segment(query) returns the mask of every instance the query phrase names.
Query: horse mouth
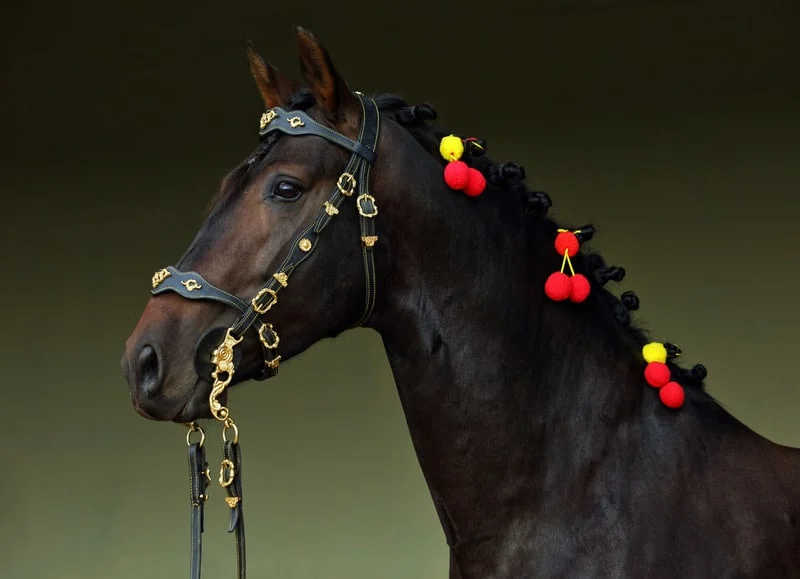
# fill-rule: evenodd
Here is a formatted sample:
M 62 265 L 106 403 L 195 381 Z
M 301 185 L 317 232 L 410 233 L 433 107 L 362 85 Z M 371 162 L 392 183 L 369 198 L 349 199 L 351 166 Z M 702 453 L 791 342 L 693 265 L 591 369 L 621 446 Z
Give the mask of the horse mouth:
M 200 419 L 208 419 L 213 418 L 210 407 L 209 400 L 209 396 L 211 392 L 212 384 L 207 380 L 200 378 L 196 382 L 184 403 L 170 420 L 174 422 L 185 423 Z M 219 402 L 224 405 L 227 401 L 227 391 L 223 391 L 218 398 Z
M 212 384 L 207 380 L 200 378 L 194 384 L 186 395 L 185 398 L 175 410 L 171 411 L 163 405 L 157 407 L 142 403 L 132 395 L 131 402 L 135 411 L 145 419 L 162 422 L 174 422 L 184 424 L 197 420 L 213 418 L 208 400 L 211 390 Z M 217 399 L 224 405 L 227 401 L 227 391 L 221 394 Z

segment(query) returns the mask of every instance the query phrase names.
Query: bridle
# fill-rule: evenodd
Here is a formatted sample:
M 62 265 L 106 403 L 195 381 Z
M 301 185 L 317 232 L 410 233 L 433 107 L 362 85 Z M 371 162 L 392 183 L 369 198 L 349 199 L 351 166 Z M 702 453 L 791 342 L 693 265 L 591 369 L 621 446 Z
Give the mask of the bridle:
M 373 249 L 377 240 L 374 219 L 378 212 L 374 197 L 369 192 L 369 180 L 371 168 L 375 161 L 380 125 L 379 110 L 374 100 L 356 92 L 362 109 L 363 118 L 358 139 L 353 140 L 317 122 L 301 110 L 287 111 L 277 106 L 261 114 L 259 135 L 261 139 L 275 131 L 294 136 L 313 135 L 321 137 L 352 152 L 348 164 L 337 180 L 335 188 L 312 223 L 295 238 L 287 256 L 265 285 L 248 302 L 210 283 L 196 272 L 182 272 L 171 266 L 156 272 L 152 279 L 152 295 L 174 292 L 187 299 L 216 301 L 238 310 L 240 314 L 225 332 L 224 337 L 211 355 L 213 385 L 209 398 L 211 414 L 222 424 L 223 458 L 220 469 L 219 483 L 227 492 L 226 502 L 230 509 L 228 532 L 235 532 L 238 578 L 244 579 L 246 575 L 244 520 L 242 509 L 241 462 L 238 428 L 227 409 L 218 399 L 233 378 L 238 360 L 236 347 L 250 329 L 255 329 L 264 354 L 264 367 L 256 380 L 263 380 L 276 375 L 281 357 L 278 353 L 280 339 L 273 325 L 260 319 L 278 302 L 278 292 L 287 287 L 291 273 L 314 252 L 321 233 L 338 213 L 341 205 L 357 191 L 356 206 L 359 216 L 362 252 L 364 264 L 366 295 L 363 313 L 357 325 L 361 325 L 373 312 L 376 296 L 375 269 Z M 207 487 L 212 480 L 205 456 L 205 431 L 195 422 L 190 422 L 186 436 L 191 481 L 191 579 L 200 579 L 205 504 L 208 498 Z M 193 442 L 193 433 L 199 433 L 199 439 Z M 228 433 L 231 429 L 233 434 L 229 440 Z

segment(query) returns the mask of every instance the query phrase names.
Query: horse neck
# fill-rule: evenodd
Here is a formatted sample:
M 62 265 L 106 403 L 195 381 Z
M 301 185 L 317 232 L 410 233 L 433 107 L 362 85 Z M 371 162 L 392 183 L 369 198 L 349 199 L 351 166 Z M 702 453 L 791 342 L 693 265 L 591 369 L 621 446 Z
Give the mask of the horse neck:
M 519 211 L 480 200 L 470 204 L 448 189 L 430 191 L 430 178 L 409 183 L 401 204 L 386 203 L 384 230 L 394 266 L 383 282 L 389 286 L 373 326 L 382 336 L 417 456 L 451 541 L 462 541 L 505 528 L 523 505 L 529 511 L 559 509 L 558 502 L 573 506 L 588 476 L 620 437 L 620 430 L 635 431 L 648 400 L 642 378 L 643 363 L 637 355 L 637 345 L 624 329 L 611 327 L 594 305 L 555 304 L 542 295 L 545 276 L 561 263 L 545 235 L 523 225 Z

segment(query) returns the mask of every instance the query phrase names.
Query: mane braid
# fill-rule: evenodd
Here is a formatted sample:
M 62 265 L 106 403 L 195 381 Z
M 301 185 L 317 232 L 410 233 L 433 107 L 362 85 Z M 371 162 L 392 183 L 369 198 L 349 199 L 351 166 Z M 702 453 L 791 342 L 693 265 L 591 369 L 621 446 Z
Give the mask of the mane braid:
M 486 148 L 484 140 L 478 139 L 479 147 L 466 147 L 464 156 L 467 163 L 482 172 L 489 183 L 509 194 L 519 202 L 523 212 L 532 218 L 525 222 L 528 227 L 543 228 L 554 239 L 559 227 L 552 219 L 547 218 L 547 213 L 553 203 L 547 192 L 530 190 L 525 182 L 526 176 L 524 167 L 512 162 L 497 163 L 484 154 Z M 610 316 L 616 325 L 624 330 L 628 339 L 632 339 L 638 349 L 651 341 L 646 331 L 633 325 L 630 312 L 638 310 L 640 305 L 638 296 L 631 290 L 623 292 L 619 298 L 604 287 L 609 281 L 621 282 L 626 275 L 623 267 L 607 266 L 600 252 L 592 252 L 584 255 L 578 254 L 573 261 L 576 272 L 583 273 L 590 281 L 592 293 L 603 307 L 602 312 L 606 317 Z M 433 156 L 441 161 L 437 153 L 440 140 L 451 132 L 426 123 L 437 119 L 437 112 L 430 104 L 410 105 L 401 97 L 391 94 L 378 94 L 373 97 L 382 113 L 402 126 Z M 686 369 L 677 364 L 672 356 L 680 355 L 680 350 L 675 346 L 668 363 L 674 380 L 684 386 L 691 386 L 703 391 L 707 370 L 702 364 L 696 364 L 690 369 Z M 581 226 L 578 236 L 582 244 L 591 240 L 595 232 L 594 225 Z

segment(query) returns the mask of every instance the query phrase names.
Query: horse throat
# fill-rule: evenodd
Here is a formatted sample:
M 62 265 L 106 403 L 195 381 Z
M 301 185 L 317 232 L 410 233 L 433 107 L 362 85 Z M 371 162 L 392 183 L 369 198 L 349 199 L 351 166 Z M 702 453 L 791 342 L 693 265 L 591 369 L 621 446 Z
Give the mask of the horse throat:
M 414 245 L 405 237 L 403 250 L 397 252 L 401 270 L 391 281 L 393 289 L 375 327 L 382 336 L 416 453 L 451 546 L 504 532 L 521 513 L 533 515 L 555 500 L 569 501 L 569 488 L 580 489 L 614 433 L 615 423 L 636 404 L 631 384 L 637 371 L 633 354 L 621 343 L 604 341 L 602 328 L 585 327 L 586 312 L 547 301 L 541 290 L 546 271 L 529 252 L 532 233 L 520 227 L 499 235 L 492 226 L 508 217 L 490 212 L 473 220 L 473 228 L 446 224 L 470 218 L 469 211 L 452 209 L 450 220 L 440 220 L 436 243 Z M 471 231 L 469 240 L 453 230 Z M 424 232 L 429 224 L 419 223 L 419 230 Z

